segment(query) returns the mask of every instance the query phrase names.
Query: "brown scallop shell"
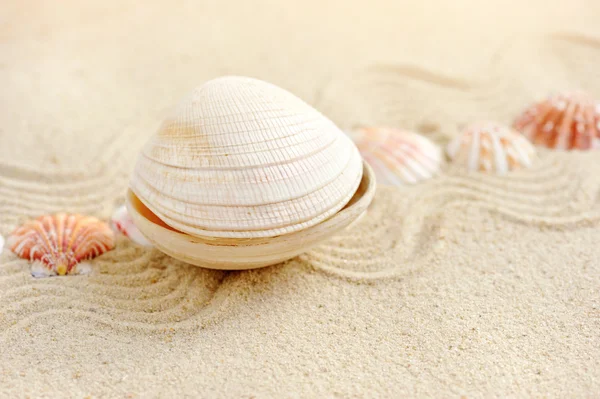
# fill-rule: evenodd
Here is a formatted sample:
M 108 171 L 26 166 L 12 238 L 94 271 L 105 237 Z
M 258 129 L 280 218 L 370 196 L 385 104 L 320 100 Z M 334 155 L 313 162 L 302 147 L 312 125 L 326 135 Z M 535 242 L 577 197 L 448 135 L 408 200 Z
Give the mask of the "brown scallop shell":
M 32 275 L 37 276 L 45 276 L 75 274 L 81 274 L 86 272 L 88 268 L 79 263 L 100 255 L 114 247 L 114 234 L 108 225 L 93 217 L 74 214 L 67 214 L 61 213 L 51 216 L 42 216 L 34 220 L 29 221 L 17 229 L 8 237 L 7 246 L 15 253 L 21 257 L 32 261 Z

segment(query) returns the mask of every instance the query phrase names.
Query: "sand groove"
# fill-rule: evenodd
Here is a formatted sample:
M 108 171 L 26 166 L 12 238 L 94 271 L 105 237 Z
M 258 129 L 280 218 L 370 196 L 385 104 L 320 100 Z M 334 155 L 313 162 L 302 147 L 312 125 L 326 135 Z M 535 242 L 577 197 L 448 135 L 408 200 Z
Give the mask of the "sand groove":
M 373 64 L 343 76 L 339 76 L 330 81 L 322 91 L 319 105 L 324 113 L 346 128 L 358 125 L 389 125 L 418 130 L 443 143 L 464 125 L 475 120 L 492 119 L 509 124 L 526 104 L 552 92 L 580 87 L 595 93 L 600 93 L 599 79 L 593 79 L 574 85 L 564 81 L 565 71 L 571 71 L 570 75 L 587 77 L 600 74 L 595 66 L 599 60 L 597 52 L 588 50 L 598 47 L 598 39 L 576 33 L 564 32 L 560 34 L 541 36 L 526 44 L 516 35 L 507 40 L 479 71 L 468 75 L 450 75 L 423 65 L 391 64 Z M 532 65 L 520 63 L 532 54 L 539 54 L 543 61 Z M 555 77 L 551 82 L 539 80 L 549 69 Z M 569 46 L 556 45 L 561 41 L 569 42 Z M 573 74 L 573 69 L 582 72 Z
M 371 214 L 353 231 L 349 231 L 312 250 L 300 258 L 311 267 L 347 278 L 360 280 L 397 277 L 413 272 L 426 261 L 431 252 L 444 247 L 444 236 L 443 227 L 445 218 L 470 209 L 480 209 L 493 214 L 511 223 L 520 223 L 541 228 L 567 229 L 600 223 L 600 208 L 597 203 L 600 190 L 600 177 L 587 174 L 581 169 L 590 163 L 576 161 L 571 154 L 556 154 L 542 151 L 541 159 L 531 169 L 514 173 L 508 176 L 491 176 L 478 173 L 465 174 L 463 170 L 450 168 L 450 172 L 420 185 L 398 189 L 381 187 L 378 191 L 376 199 L 369 210 Z
M 542 228 L 572 228 L 597 224 L 599 212 L 597 204 L 600 187 L 600 179 L 587 171 L 590 160 L 578 155 L 540 150 L 540 160 L 529 170 L 514 173 L 506 178 L 466 172 L 447 164 L 443 176 L 418 187 L 403 188 L 396 193 L 389 191 L 379 192 L 377 198 L 386 205 L 375 203 L 370 210 L 378 225 L 363 222 L 357 229 L 313 250 L 303 257 L 303 261 L 318 269 L 350 278 L 384 278 L 414 270 L 414 265 L 424 263 L 424 259 L 434 247 L 444 244 L 439 240 L 445 215 L 473 208 L 484 210 L 512 223 L 521 223 Z M 597 39 L 575 34 L 542 36 L 526 46 L 513 37 L 491 58 L 483 73 L 470 77 L 450 76 L 419 65 L 376 64 L 329 82 L 319 98 L 326 113 L 335 120 L 352 121 L 354 125 L 383 124 L 417 129 L 427 121 L 426 134 L 443 145 L 463 124 L 471 120 L 492 117 L 510 123 L 523 103 L 522 98 L 534 98 L 521 83 L 529 78 L 540 76 L 541 70 L 515 68 L 514 61 L 534 52 L 541 52 L 545 62 L 534 66 L 560 71 L 563 60 L 587 61 L 580 68 L 594 65 L 587 56 L 557 54 L 559 47 L 548 43 L 564 40 L 595 48 Z M 395 266 L 384 260 L 396 258 Z M 570 52 L 576 51 L 578 47 L 568 46 Z M 591 76 L 584 71 L 578 76 Z M 393 241 L 384 238 L 395 235 Z M 395 213 L 399 216 L 392 224 Z
M 475 77 L 449 76 L 415 65 L 392 65 L 380 64 L 370 66 L 330 82 L 323 94 L 322 99 L 324 112 L 336 121 L 353 121 L 353 125 L 368 125 L 379 124 L 397 126 L 418 130 L 425 124 L 433 128 L 433 132 L 427 132 L 433 139 L 442 141 L 463 125 L 477 119 L 497 118 L 501 115 L 501 120 L 511 118 L 517 112 L 519 105 L 511 102 L 505 94 L 510 91 L 516 99 L 524 96 L 522 85 L 506 74 L 507 70 L 513 70 L 511 58 L 524 51 L 517 42 L 508 42 L 505 51 L 500 53 L 501 57 L 486 69 L 486 73 Z
M 51 167 L 40 170 L 27 166 L 4 162 L 0 163 L 0 215 L 4 216 L 0 220 L 0 231 L 7 233 L 26 218 L 32 218 L 44 214 L 65 211 L 95 215 L 106 218 L 111 214 L 113 200 L 122 198 L 128 179 L 129 171 L 133 160 L 123 154 L 125 148 L 134 147 L 137 137 L 127 130 L 122 134 L 112 134 L 103 144 L 97 156 L 90 160 L 76 172 Z
M 0 331 L 17 327 L 25 328 L 30 324 L 63 312 L 71 311 L 80 316 L 111 327 L 136 328 L 156 330 L 172 323 L 180 323 L 182 327 L 197 325 L 196 318 L 205 319 L 202 315 L 208 309 L 226 273 L 196 268 L 171 259 L 154 250 L 148 250 L 133 246 L 127 239 L 120 239 L 117 248 L 94 262 L 94 272 L 90 277 L 78 276 L 66 278 L 32 279 L 28 271 L 28 261 L 15 260 L 4 263 L 0 269 Z M 122 259 L 116 264 L 113 259 Z M 207 316 L 211 318 L 212 310 Z

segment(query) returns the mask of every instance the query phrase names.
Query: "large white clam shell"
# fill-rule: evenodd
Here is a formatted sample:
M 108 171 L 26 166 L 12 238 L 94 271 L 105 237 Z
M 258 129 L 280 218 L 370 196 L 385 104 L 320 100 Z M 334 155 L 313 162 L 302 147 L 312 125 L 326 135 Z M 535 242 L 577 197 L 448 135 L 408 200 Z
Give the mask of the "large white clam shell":
M 254 79 L 239 77 L 225 77 L 212 80 L 199 87 L 177 107 L 143 149 L 135 168 L 130 188 L 144 205 L 170 227 L 193 236 L 233 238 L 270 237 L 300 231 L 324 221 L 339 211 L 353 196 L 361 180 L 363 168 L 360 154 L 351 140 L 328 119 L 294 95 L 274 85 Z
M 132 177 L 126 206 L 136 226 L 160 250 L 178 259 L 201 266 L 223 269 L 245 269 L 266 266 L 294 257 L 355 221 L 364 213 L 374 194 L 375 180 L 372 170 L 363 161 L 354 143 L 327 118 L 292 94 L 271 84 L 250 78 L 228 77 L 213 80 L 194 90 L 190 97 L 184 100 L 142 150 Z
M 196 265 L 216 269 L 235 270 L 256 268 L 276 264 L 299 255 L 337 232 L 354 224 L 364 215 L 375 194 L 375 176 L 368 164 L 364 163 L 364 171 L 361 184 L 348 204 L 340 211 L 323 222 L 302 230 L 275 237 L 264 237 L 240 239 L 232 238 L 192 236 L 173 229 L 162 221 L 146 207 L 141 202 L 131 190 L 127 194 L 126 205 L 135 224 L 156 247 L 163 252 L 182 261 Z

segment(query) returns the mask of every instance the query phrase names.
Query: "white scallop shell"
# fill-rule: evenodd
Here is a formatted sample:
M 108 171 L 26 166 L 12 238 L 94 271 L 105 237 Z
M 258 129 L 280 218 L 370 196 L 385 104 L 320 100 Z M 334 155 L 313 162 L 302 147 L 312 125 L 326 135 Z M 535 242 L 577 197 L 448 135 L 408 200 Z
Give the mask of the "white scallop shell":
M 384 127 L 363 127 L 347 132 L 356 144 L 361 154 L 374 170 L 379 184 L 402 186 L 408 184 L 414 184 L 432 177 L 439 173 L 442 160 L 442 152 L 439 146 L 420 134 L 400 129 Z
M 450 142 L 447 148 L 447 154 L 454 163 L 461 164 L 469 170 L 500 174 L 505 174 L 509 171 L 529 167 L 537 156 L 534 147 L 523 135 L 508 127 L 494 122 L 478 122 L 468 126 L 463 133 Z
M 129 214 L 125 205 L 118 208 L 113 214 L 111 220 L 113 229 L 120 232 L 134 242 L 142 246 L 151 247 L 152 243 L 148 241 L 135 225 L 133 220 Z
M 193 236 L 238 238 L 269 237 L 292 233 L 318 224 L 338 212 L 351 199 L 361 180 L 363 168 L 360 154 L 351 140 L 328 119 L 294 95 L 271 84 L 254 79 L 239 77 L 225 77 L 210 81 L 194 90 L 177 108 L 145 146 L 137 161 L 130 187 L 143 204 L 170 227 Z

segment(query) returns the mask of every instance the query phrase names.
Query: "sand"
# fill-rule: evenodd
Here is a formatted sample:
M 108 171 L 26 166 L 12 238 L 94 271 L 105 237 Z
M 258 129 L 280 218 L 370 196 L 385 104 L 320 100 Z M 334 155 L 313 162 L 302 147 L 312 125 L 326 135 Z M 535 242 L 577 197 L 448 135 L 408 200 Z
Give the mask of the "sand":
M 119 237 L 117 249 L 97 259 L 91 277 L 31 279 L 27 263 L 6 250 L 0 257 L 0 397 L 399 397 L 403 396 L 474 397 L 508 396 L 592 397 L 600 394 L 600 156 L 596 153 L 542 151 L 534 168 L 501 178 L 467 173 L 447 165 L 442 176 L 411 188 L 380 188 L 368 215 L 354 229 L 285 264 L 255 271 L 221 272 L 192 267 Z M 106 219 L 122 201 L 136 153 L 175 102 L 201 82 L 228 73 L 265 79 L 296 93 L 346 129 L 359 124 L 388 124 L 417 130 L 443 145 L 469 120 L 491 118 L 508 124 L 525 105 L 552 92 L 581 87 L 600 97 L 600 7 L 597 1 L 461 1 L 389 2 L 309 1 L 195 2 L 73 1 L 55 2 L 13 1 L 0 10 L 0 231 L 4 236 L 26 218 L 60 210 L 89 213 Z

